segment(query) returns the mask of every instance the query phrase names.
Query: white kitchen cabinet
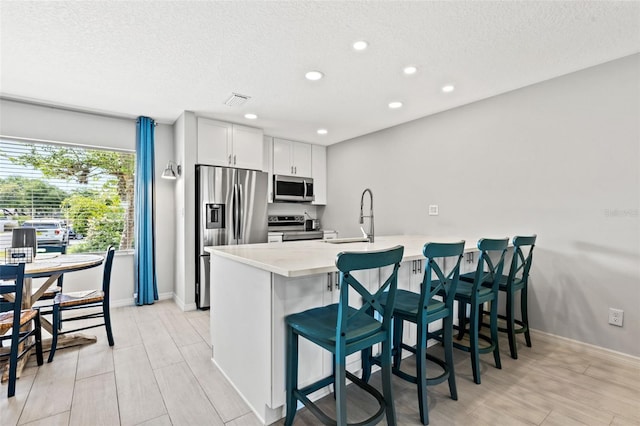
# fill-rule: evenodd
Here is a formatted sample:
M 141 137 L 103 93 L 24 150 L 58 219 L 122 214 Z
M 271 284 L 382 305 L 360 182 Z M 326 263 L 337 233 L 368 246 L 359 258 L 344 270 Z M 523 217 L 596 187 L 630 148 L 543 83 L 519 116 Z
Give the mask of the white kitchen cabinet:
M 327 205 L 327 174 L 326 151 L 326 146 L 316 145 L 312 145 L 312 177 L 314 181 L 314 200 L 311 204 L 318 205 Z
M 264 170 L 263 131 L 260 129 L 199 117 L 197 121 L 197 163 L 204 164 L 258 170 Z
M 268 172 L 268 186 L 267 190 L 268 198 L 268 203 L 273 203 L 273 141 L 273 137 L 264 135 L 263 140 L 263 145 L 264 155 L 263 170 Z
M 286 175 L 305 177 L 312 177 L 312 145 L 307 143 L 299 142 L 276 138 L 273 138 L 273 174 Z
M 328 274 L 323 274 L 294 278 L 288 278 L 273 274 L 274 300 L 274 314 L 278 322 L 282 322 L 282 327 L 274 330 L 273 350 L 279 355 L 274 358 L 281 360 L 285 359 L 286 335 L 285 336 L 284 318 L 288 315 L 300 312 L 323 305 L 326 298 L 328 278 Z M 299 338 L 299 353 L 298 384 L 303 387 L 325 377 L 324 365 L 327 352 L 319 346 L 303 338 Z M 272 365 L 274 373 L 273 375 L 275 383 L 273 397 L 275 407 L 285 403 L 285 364 Z

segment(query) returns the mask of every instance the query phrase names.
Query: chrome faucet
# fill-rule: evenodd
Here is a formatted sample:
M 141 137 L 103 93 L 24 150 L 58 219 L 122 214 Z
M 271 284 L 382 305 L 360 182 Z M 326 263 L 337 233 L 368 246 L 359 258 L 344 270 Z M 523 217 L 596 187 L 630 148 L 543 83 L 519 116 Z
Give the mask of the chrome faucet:
M 370 243 L 374 243 L 374 224 L 373 201 L 373 196 L 372 191 L 367 187 L 363 192 L 361 196 L 361 200 L 359 222 L 360 224 L 364 224 L 364 218 L 366 217 L 370 219 L 369 233 L 365 233 L 362 227 L 361 228 L 365 238 L 367 238 Z M 364 202 L 364 196 L 368 191 L 370 198 L 370 211 L 368 216 L 365 216 L 363 212 Z

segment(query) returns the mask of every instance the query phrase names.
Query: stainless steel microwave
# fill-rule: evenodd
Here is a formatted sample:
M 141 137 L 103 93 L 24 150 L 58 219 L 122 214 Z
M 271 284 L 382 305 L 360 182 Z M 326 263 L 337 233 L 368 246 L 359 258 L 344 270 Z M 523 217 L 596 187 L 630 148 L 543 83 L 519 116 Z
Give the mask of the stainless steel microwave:
M 273 200 L 276 202 L 312 202 L 314 199 L 313 179 L 301 177 L 280 175 L 274 175 L 273 192 Z

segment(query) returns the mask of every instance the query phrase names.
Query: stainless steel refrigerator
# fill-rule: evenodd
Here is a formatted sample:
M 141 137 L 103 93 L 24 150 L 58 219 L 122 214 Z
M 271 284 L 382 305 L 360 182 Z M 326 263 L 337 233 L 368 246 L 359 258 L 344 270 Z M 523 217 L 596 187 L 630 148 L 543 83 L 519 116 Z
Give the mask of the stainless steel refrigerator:
M 267 173 L 257 171 L 200 165 L 196 165 L 196 304 L 199 309 L 207 309 L 210 305 L 210 257 L 203 247 L 210 246 L 246 244 L 267 242 Z

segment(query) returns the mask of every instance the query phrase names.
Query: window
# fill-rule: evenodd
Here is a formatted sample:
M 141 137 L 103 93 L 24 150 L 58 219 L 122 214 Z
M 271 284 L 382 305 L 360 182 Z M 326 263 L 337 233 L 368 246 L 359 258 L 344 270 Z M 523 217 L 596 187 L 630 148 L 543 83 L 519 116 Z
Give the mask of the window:
M 130 152 L 95 149 L 71 145 L 59 145 L 19 140 L 0 139 L 0 252 L 11 245 L 12 228 L 20 226 L 36 227 L 38 244 L 46 245 L 55 242 L 67 245 L 67 253 L 103 251 L 111 244 L 122 250 L 133 248 L 134 206 L 134 178 L 135 154 Z

